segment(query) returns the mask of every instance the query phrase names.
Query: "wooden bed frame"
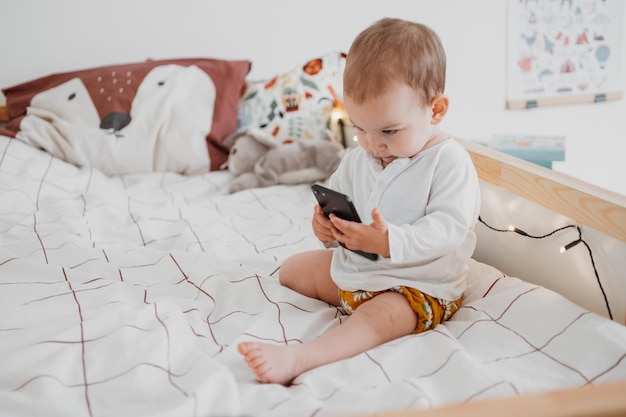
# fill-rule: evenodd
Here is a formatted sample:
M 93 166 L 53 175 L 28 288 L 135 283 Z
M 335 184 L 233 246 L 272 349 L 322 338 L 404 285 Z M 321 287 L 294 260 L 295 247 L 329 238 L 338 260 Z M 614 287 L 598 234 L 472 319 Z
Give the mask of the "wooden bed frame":
M 481 180 L 488 182 L 574 220 L 578 223 L 592 228 L 626 243 L 626 196 L 603 189 L 565 175 L 462 139 L 457 139 L 470 153 Z M 583 388 L 514 397 L 447 406 L 431 410 L 402 412 L 385 414 L 386 417 L 425 417 L 444 416 L 467 417 L 474 416 L 493 417 L 505 414 L 509 417 L 524 416 L 545 417 L 578 416 L 595 417 L 626 416 L 626 381 L 588 386 Z M 0 105 L 0 123 L 8 121 L 7 108 Z M 626 317 L 615 320 L 626 324 Z
M 472 158 L 480 179 L 497 186 L 574 220 L 580 224 L 590 227 L 626 243 L 626 196 L 598 187 L 526 161 L 522 160 L 465 140 L 457 139 L 468 151 Z M 626 380 L 612 383 L 592 385 L 581 388 L 508 398 L 481 401 L 447 406 L 430 410 L 404 412 L 385 414 L 385 417 L 493 417 L 505 415 L 509 417 L 531 416 L 536 417 L 609 417 L 626 416 Z M 626 325 L 626 317 L 615 319 Z
M 626 243 L 626 196 L 593 185 L 574 178 L 508 155 L 462 139 L 458 139 L 469 152 L 481 180 L 488 182 L 574 220 L 581 224 L 595 229 Z
M 621 382 L 590 386 L 577 389 L 550 392 L 509 398 L 489 400 L 446 406 L 429 410 L 392 413 L 385 414 L 384 417 L 497 417 L 501 416 L 512 417 L 621 417 L 626 416 L 626 381 Z

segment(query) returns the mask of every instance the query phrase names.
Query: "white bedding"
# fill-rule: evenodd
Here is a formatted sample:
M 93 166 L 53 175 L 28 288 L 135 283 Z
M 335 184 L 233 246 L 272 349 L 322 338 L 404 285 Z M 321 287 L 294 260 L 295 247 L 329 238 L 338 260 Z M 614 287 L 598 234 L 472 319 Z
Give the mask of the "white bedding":
M 280 262 L 292 253 L 321 247 L 309 228 L 314 199 L 307 185 L 260 188 L 229 195 L 226 191 L 231 175 L 222 171 L 188 177 L 167 173 L 107 177 L 97 170 L 80 169 L 18 141 L 0 136 L 0 416 L 8 416 L 284 416 L 319 416 L 423 408 L 626 379 L 626 327 L 580 308 L 555 293 L 504 275 L 492 267 L 474 261 L 464 304 L 451 321 L 427 333 L 405 337 L 346 360 L 310 371 L 297 378 L 291 387 L 258 383 L 235 349 L 238 342 L 252 339 L 275 343 L 296 343 L 313 338 L 346 319 L 339 309 L 299 295 L 277 284 Z

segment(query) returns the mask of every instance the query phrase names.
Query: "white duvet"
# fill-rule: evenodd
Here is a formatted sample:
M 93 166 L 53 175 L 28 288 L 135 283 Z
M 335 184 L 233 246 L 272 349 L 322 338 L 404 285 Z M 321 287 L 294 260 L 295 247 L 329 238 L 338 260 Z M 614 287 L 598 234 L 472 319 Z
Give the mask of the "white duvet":
M 281 287 L 276 279 L 281 262 L 292 253 L 321 247 L 309 228 L 314 199 L 307 185 L 260 188 L 229 195 L 225 190 L 232 177 L 224 171 L 192 176 L 163 173 L 107 177 L 97 170 L 76 167 L 16 140 L 0 137 L 0 416 L 317 416 L 407 410 L 626 379 L 626 327 L 580 308 L 555 293 L 504 275 L 490 266 L 475 262 L 463 306 L 450 321 L 424 334 L 407 336 L 343 361 L 318 368 L 299 376 L 291 387 L 259 383 L 235 349 L 238 341 L 255 340 L 281 344 L 305 342 L 347 319 L 340 310 Z

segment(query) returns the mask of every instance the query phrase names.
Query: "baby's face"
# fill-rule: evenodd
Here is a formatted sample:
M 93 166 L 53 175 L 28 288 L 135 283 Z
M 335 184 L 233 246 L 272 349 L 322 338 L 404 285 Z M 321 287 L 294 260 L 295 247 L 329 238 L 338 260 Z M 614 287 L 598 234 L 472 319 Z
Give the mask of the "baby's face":
M 380 159 L 384 167 L 396 158 L 411 157 L 417 154 L 438 132 L 437 126 L 433 121 L 433 113 L 432 106 L 423 103 L 416 93 L 409 86 L 402 84 L 396 84 L 384 94 L 357 105 L 349 96 L 344 96 L 345 106 L 348 114 L 356 129 L 359 145 L 375 157 Z

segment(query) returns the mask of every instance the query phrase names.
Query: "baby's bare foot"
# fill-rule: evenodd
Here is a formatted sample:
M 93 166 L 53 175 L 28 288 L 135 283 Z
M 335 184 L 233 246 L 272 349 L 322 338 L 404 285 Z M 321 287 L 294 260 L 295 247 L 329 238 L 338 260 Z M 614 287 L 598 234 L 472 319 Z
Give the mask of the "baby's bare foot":
M 293 351 L 287 346 L 281 346 L 257 343 L 258 342 L 243 342 L 238 345 L 238 350 L 244 357 L 245 361 L 255 374 L 260 381 L 268 383 L 277 383 L 285 385 L 289 385 L 298 374 L 296 367 L 296 358 Z

